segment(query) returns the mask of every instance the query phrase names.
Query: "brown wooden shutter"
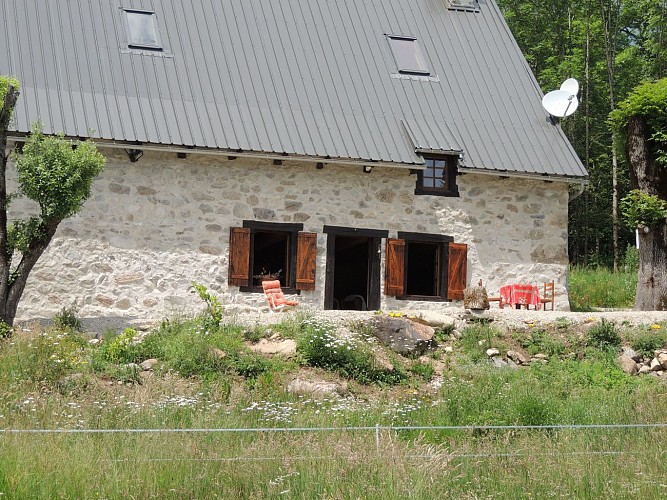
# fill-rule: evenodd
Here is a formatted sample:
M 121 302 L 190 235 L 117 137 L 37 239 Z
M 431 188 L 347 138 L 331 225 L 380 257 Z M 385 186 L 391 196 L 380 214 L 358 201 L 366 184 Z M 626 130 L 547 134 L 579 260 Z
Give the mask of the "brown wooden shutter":
M 250 282 L 249 270 L 250 264 L 250 252 L 251 228 L 231 227 L 230 232 L 229 257 L 228 284 L 231 286 L 249 286 Z
M 450 242 L 449 247 L 448 287 L 448 299 L 455 300 L 463 300 L 467 281 L 467 245 Z
M 297 240 L 296 282 L 296 288 L 300 290 L 315 290 L 315 283 L 317 259 L 317 234 L 313 233 L 299 232 Z
M 405 240 L 399 239 L 387 239 L 386 257 L 385 266 L 385 295 L 400 297 L 404 295 L 405 267 Z

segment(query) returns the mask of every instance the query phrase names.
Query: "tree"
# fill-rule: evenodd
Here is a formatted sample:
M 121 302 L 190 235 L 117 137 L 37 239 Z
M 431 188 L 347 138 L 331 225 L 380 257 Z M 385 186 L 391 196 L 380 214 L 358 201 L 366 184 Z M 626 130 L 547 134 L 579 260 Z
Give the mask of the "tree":
M 10 155 L 5 153 L 7 148 L 7 133 L 12 113 L 19 95 L 19 84 L 14 78 L 0 77 L 0 322 L 5 323 L 4 331 L 8 332 L 14 321 L 19 301 L 23 293 L 30 273 L 49 244 L 61 221 L 79 212 L 84 202 L 90 196 L 93 179 L 103 170 L 106 161 L 91 141 L 75 142 L 65 140 L 63 136 L 44 136 L 40 122 L 35 124 L 23 147 L 22 153 L 13 155 L 18 176 L 19 190 L 11 195 L 7 193 L 6 173 Z M 38 213 L 27 218 L 10 221 L 8 211 L 11 201 L 18 196 L 25 196 L 38 204 Z
M 638 282 L 635 308 L 641 310 L 667 310 L 667 77 L 654 83 L 645 83 L 638 86 L 610 115 L 610 122 L 625 139 L 627 156 L 632 184 L 635 190 L 622 200 L 623 212 L 629 224 L 638 228 L 640 237 Z

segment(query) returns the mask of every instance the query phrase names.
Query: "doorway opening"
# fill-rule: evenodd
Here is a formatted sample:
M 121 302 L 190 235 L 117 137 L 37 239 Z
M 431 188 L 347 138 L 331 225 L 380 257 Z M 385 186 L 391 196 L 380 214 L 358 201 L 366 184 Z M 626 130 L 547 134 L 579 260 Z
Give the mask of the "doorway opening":
M 377 310 L 380 306 L 380 251 L 381 239 L 387 235 L 387 231 L 370 230 L 325 226 L 324 231 L 327 235 L 327 266 L 325 288 L 325 309 L 362 310 Z

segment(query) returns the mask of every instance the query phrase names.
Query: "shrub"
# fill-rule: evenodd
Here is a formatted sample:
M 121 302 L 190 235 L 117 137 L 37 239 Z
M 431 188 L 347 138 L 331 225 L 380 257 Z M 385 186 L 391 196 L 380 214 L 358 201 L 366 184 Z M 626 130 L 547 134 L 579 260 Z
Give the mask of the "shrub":
M 648 331 L 643 331 L 639 332 L 630 340 L 630 344 L 633 349 L 639 353 L 647 357 L 653 357 L 654 351 L 663 348 L 667 342 L 667 332 L 650 330 Z
M 71 331 L 61 332 L 45 332 L 25 341 L 24 349 L 19 359 L 19 371 L 23 378 L 41 382 L 55 382 L 74 370 L 79 369 L 88 364 L 88 358 L 86 350 L 88 343 L 79 333 Z
M 223 308 L 216 296 L 210 293 L 204 285 L 192 282 L 192 285 L 194 289 L 193 293 L 197 293 L 201 300 L 205 302 L 206 306 L 206 310 L 202 319 L 206 331 L 218 329 L 222 320 Z
M 435 370 L 432 364 L 428 363 L 417 362 L 413 364 L 410 368 L 411 372 L 427 381 L 431 381 L 435 373 Z
M 71 330 L 81 332 L 82 330 L 82 324 L 77 315 L 77 309 L 75 305 L 69 308 L 63 307 L 61 311 L 54 316 L 54 326 L 59 330 Z
M 396 383 L 404 378 L 404 374 L 397 370 L 389 371 L 378 366 L 368 345 L 353 338 L 338 338 L 335 334 L 335 327 L 329 323 L 312 320 L 303 321 L 303 329 L 297 340 L 297 351 L 308 365 L 334 371 L 345 377 L 350 378 L 362 383 Z
M 127 328 L 119 335 L 104 341 L 100 346 L 98 354 L 105 361 L 113 363 L 129 363 L 139 361 L 139 351 L 135 338 L 139 332 L 135 329 Z
M 618 348 L 621 343 L 621 336 L 614 324 L 602 318 L 602 321 L 591 328 L 587 335 L 587 346 L 603 349 Z

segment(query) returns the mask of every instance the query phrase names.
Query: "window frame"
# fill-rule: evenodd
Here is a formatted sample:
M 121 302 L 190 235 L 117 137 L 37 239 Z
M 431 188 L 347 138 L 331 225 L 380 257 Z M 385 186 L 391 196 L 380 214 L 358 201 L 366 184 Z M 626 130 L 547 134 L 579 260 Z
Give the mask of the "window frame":
M 425 76 L 430 76 L 431 72 L 428 68 L 428 62 L 422 51 L 417 38 L 412 36 L 386 34 L 388 42 L 399 74 Z M 413 42 L 414 59 L 418 66 L 420 61 L 424 64 L 424 68 L 416 68 L 402 67 L 402 62 L 400 56 L 399 58 L 398 46 L 395 42 Z
M 457 181 L 458 167 L 458 157 L 454 155 L 430 155 L 424 157 L 426 169 L 422 170 L 416 170 L 417 176 L 415 195 L 430 195 L 450 197 L 459 197 Z M 444 173 L 446 182 L 444 187 L 432 187 L 424 186 L 425 172 L 429 170 L 427 162 L 434 162 L 433 169 L 435 169 L 435 161 L 445 161 Z
M 146 50 L 157 52 L 164 52 L 164 46 L 161 39 L 157 22 L 157 16 L 155 11 L 127 8 L 122 9 L 125 24 L 127 40 L 127 45 L 129 49 Z M 137 43 L 133 42 L 133 34 L 129 17 L 129 15 L 138 15 L 143 15 L 150 16 L 154 33 L 155 41 L 155 45 L 151 44 Z
M 254 293 L 263 292 L 262 285 L 253 285 L 253 275 L 257 273 L 253 268 L 255 245 L 255 233 L 262 232 L 288 233 L 288 245 L 287 256 L 288 268 L 285 272 L 285 285 L 282 287 L 283 291 L 292 294 L 300 294 L 301 290 L 297 288 L 297 260 L 298 238 L 299 232 L 303 231 L 303 224 L 299 223 L 279 223 L 244 220 L 242 227 L 250 230 L 249 283 L 249 285 L 239 286 L 240 292 L 250 292 Z
M 450 236 L 426 233 L 403 232 L 399 230 L 397 238 L 405 241 L 404 282 L 404 295 L 395 298 L 399 300 L 428 301 L 433 302 L 448 302 L 452 301 L 448 297 L 449 269 L 449 244 L 454 242 L 454 238 Z M 407 293 L 409 249 L 411 243 L 438 244 L 438 268 L 437 270 L 440 289 L 436 295 L 416 295 Z

